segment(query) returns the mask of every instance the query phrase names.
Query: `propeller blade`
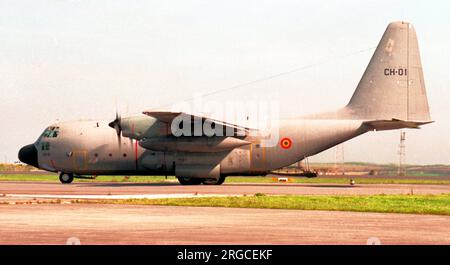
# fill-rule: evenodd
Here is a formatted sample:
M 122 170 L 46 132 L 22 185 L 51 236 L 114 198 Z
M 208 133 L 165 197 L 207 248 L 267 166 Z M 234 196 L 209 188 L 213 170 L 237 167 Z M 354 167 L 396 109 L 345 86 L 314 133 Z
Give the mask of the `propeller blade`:
M 120 150 L 121 148 L 121 134 L 122 130 L 121 121 L 121 117 L 117 110 L 116 111 L 116 116 L 115 120 L 109 123 L 108 125 L 112 128 L 116 130 L 118 140 L 119 148 Z

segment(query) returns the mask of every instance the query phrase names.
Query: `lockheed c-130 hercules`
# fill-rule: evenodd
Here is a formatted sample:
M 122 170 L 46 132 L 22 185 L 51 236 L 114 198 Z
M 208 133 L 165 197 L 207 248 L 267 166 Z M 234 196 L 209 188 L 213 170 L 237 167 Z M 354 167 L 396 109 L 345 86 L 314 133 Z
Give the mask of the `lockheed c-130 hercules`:
M 59 172 L 61 183 L 71 183 L 74 178 L 86 175 L 175 175 L 181 184 L 188 185 L 204 184 L 209 185 L 221 185 L 227 176 L 238 175 L 264 175 L 271 171 L 290 165 L 305 158 L 316 154 L 369 131 L 390 130 L 405 128 L 415 128 L 431 122 L 416 34 L 412 24 L 405 22 L 394 22 L 389 24 L 355 91 L 348 104 L 344 107 L 335 111 L 300 117 L 295 119 L 280 120 L 278 129 L 279 141 L 274 146 L 262 146 L 260 137 L 249 135 L 249 128 L 215 120 L 210 121 L 221 125 L 225 130 L 238 131 L 242 134 L 219 136 L 175 136 L 170 129 L 174 120 L 180 117 L 188 117 L 190 121 L 200 120 L 204 123 L 208 118 L 172 111 L 145 111 L 142 115 L 123 118 L 118 117 L 113 121 L 87 121 L 61 122 L 48 127 L 35 143 L 23 147 L 19 152 L 19 159 L 25 163 L 52 172 Z

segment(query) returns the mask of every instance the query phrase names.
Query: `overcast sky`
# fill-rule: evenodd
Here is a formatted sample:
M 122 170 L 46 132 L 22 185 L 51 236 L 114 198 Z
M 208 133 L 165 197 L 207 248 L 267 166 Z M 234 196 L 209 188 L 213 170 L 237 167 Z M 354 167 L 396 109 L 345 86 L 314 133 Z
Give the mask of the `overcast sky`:
M 403 20 L 412 22 L 417 31 L 432 118 L 436 122 L 419 130 L 406 130 L 406 162 L 422 164 L 450 164 L 450 1 L 316 1 L 257 0 L 253 1 L 187 1 L 94 1 L 74 0 L 70 1 L 0 0 L 0 161 L 15 161 L 20 147 L 35 141 L 44 128 L 57 120 L 73 120 L 83 118 L 114 119 L 117 100 L 120 112 L 132 113 L 189 98 L 195 93 L 208 93 L 306 66 L 304 70 L 209 96 L 210 100 L 251 99 L 262 100 L 270 98 L 280 100 L 280 114 L 285 117 L 328 110 L 344 106 L 350 98 L 389 21 Z M 367 133 L 344 144 L 345 161 L 364 161 L 380 163 L 397 163 L 399 131 Z M 332 149 L 310 159 L 310 161 L 334 161 L 336 150 Z

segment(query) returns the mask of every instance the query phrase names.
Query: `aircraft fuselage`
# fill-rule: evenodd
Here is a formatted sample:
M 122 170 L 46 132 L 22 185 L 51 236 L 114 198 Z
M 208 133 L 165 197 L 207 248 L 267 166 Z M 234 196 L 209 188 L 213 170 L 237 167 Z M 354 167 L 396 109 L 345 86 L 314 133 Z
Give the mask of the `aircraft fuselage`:
M 280 122 L 279 137 L 274 146 L 264 146 L 262 137 L 254 136 L 248 136 L 241 138 L 251 143 L 228 151 L 208 152 L 206 147 L 204 152 L 156 151 L 146 149 L 140 146 L 139 141 L 145 140 L 145 135 L 136 136 L 132 138 L 122 137 L 119 142 L 115 131 L 110 128 L 107 121 L 86 121 L 66 122 L 55 124 L 48 128 L 58 128 L 57 137 L 49 137 L 44 133 L 34 144 L 37 150 L 38 163 L 39 167 L 49 171 L 68 172 L 80 175 L 114 175 L 119 174 L 142 175 L 159 175 L 176 174 L 176 167 L 212 167 L 219 165 L 220 174 L 229 175 L 260 175 L 279 168 L 290 165 L 307 157 L 318 153 L 361 134 L 367 131 L 359 120 L 284 120 Z M 139 117 L 137 122 L 142 123 L 143 118 L 152 121 L 152 117 Z M 207 137 L 203 136 L 196 139 Z

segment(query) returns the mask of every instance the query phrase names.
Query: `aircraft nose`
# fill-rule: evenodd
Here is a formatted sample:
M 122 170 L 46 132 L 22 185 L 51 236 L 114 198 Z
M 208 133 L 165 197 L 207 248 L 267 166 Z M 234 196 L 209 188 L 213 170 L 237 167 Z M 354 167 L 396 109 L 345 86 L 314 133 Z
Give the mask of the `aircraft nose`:
M 39 167 L 38 162 L 38 156 L 36 147 L 32 144 L 28 145 L 27 145 L 21 148 L 18 155 L 20 161 L 29 165 L 31 165 L 35 167 Z

